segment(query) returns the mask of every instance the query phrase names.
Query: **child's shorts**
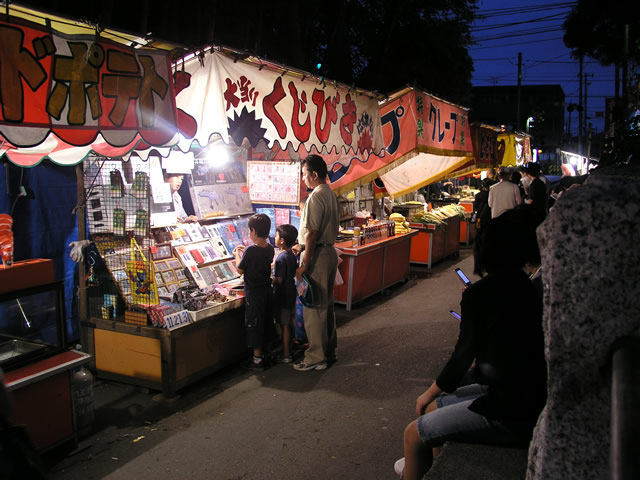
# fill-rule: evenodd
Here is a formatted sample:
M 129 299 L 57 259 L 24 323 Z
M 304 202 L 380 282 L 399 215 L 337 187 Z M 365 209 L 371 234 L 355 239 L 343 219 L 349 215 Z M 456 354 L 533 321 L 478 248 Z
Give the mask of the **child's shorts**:
M 270 317 L 271 303 L 270 290 L 265 289 L 249 292 L 245 296 L 245 330 L 247 346 L 251 348 L 261 348 L 264 342 L 266 319 Z
M 289 308 L 280 308 L 276 313 L 276 322 L 279 324 L 284 326 L 287 325 L 293 326 L 295 321 L 296 313 L 295 306 Z

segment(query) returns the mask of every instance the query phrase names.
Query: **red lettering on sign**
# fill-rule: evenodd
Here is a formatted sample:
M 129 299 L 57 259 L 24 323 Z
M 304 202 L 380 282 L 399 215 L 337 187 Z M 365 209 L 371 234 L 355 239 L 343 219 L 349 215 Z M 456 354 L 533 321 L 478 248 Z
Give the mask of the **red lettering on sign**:
M 234 108 L 238 106 L 240 100 L 237 96 L 236 93 L 239 87 L 228 78 L 225 79 L 227 87 L 223 95 L 226 102 L 226 110 L 227 112 L 232 104 Z
M 342 138 L 347 145 L 351 145 L 354 126 L 357 120 L 356 105 L 351 99 L 350 93 L 345 96 L 345 101 L 342 105 L 343 116 L 341 117 L 340 124 L 340 131 Z
M 240 100 L 243 102 L 251 102 L 255 108 L 255 103 L 258 96 L 258 92 L 256 91 L 254 87 L 250 87 L 251 83 L 245 76 L 241 76 L 239 82 L 240 93 L 241 95 Z
M 301 94 L 301 99 L 298 98 L 298 92 L 293 80 L 288 85 L 290 94 L 293 98 L 294 103 L 293 108 L 291 122 L 292 129 L 296 138 L 303 143 L 307 141 L 310 138 L 311 126 L 309 115 L 307 115 L 307 118 L 303 125 L 299 123 L 299 116 L 300 110 L 303 114 L 306 109 L 307 98 L 305 90 Z
M 282 83 L 282 78 L 278 77 L 275 81 L 273 91 L 263 98 L 263 110 L 266 116 L 274 125 L 279 136 L 284 139 L 287 134 L 286 124 L 275 107 L 286 95 Z
M 336 105 L 340 100 L 339 92 L 335 97 L 330 97 L 325 100 L 325 93 L 323 90 L 315 89 L 312 95 L 312 99 L 317 108 L 315 123 L 315 128 L 316 134 L 319 140 L 323 144 L 327 142 L 330 135 L 331 125 L 337 123 L 337 116 Z M 322 119 L 325 109 L 326 111 L 324 125 L 322 125 Z

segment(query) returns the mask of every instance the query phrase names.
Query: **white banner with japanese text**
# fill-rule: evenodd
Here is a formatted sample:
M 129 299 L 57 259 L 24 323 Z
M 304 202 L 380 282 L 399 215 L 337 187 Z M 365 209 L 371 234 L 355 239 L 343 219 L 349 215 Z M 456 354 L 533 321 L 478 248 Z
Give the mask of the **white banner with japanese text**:
M 336 150 L 361 152 L 368 151 L 380 152 L 384 148 L 377 99 L 360 91 L 323 81 L 258 59 L 236 60 L 217 50 L 185 61 L 184 70 L 189 85 L 176 96 L 177 107 L 196 120 L 197 129 L 194 139 L 204 146 L 214 132 L 220 134 L 225 142 L 232 141 L 239 145 L 246 139 L 254 147 L 263 138 L 271 148 L 276 141 L 285 149 L 290 143 L 296 151 L 301 144 L 309 151 L 313 145 L 321 152 Z

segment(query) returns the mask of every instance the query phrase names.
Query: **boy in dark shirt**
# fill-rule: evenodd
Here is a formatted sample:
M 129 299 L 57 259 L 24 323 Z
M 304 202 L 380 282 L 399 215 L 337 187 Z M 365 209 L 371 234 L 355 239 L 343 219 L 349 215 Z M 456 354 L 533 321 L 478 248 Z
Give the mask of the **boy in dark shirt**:
M 253 357 L 249 365 L 253 369 L 264 369 L 264 362 L 262 351 L 264 341 L 266 321 L 269 317 L 271 302 L 271 265 L 274 255 L 274 249 L 268 240 L 271 223 L 269 217 L 263 214 L 255 214 L 248 220 L 249 234 L 253 244 L 245 249 L 242 245 L 236 247 L 233 252 L 238 270 L 244 276 L 245 296 L 245 326 L 247 346 L 253 349 Z
M 276 321 L 281 325 L 282 331 L 283 355 L 281 362 L 286 363 L 291 363 L 292 359 L 290 347 L 291 335 L 291 327 L 295 319 L 296 309 L 296 290 L 294 277 L 298 266 L 296 258 L 290 248 L 297 243 L 298 230 L 290 224 L 284 224 L 276 228 L 275 246 L 282 250 L 276 260 L 273 282 L 274 288 L 274 309 Z

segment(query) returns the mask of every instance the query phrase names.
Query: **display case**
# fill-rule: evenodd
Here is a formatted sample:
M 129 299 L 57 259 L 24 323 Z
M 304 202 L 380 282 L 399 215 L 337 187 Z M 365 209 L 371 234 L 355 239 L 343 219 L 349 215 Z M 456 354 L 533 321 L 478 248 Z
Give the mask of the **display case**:
M 90 361 L 88 354 L 67 349 L 63 293 L 63 282 L 53 280 L 53 261 L 46 259 L 35 259 L 16 263 L 5 271 L 0 296 L 0 367 L 5 371 L 4 382 L 13 399 L 14 407 L 9 421 L 16 425 L 25 425 L 30 438 L 38 450 L 46 450 L 67 442 L 75 442 L 77 438 L 76 406 L 74 400 L 72 376 L 75 370 Z
M 59 281 L 38 286 L 22 289 L 8 293 L 0 293 L 0 367 L 5 371 L 10 371 L 45 358 L 58 354 L 66 348 L 66 338 L 64 320 L 63 282 Z

